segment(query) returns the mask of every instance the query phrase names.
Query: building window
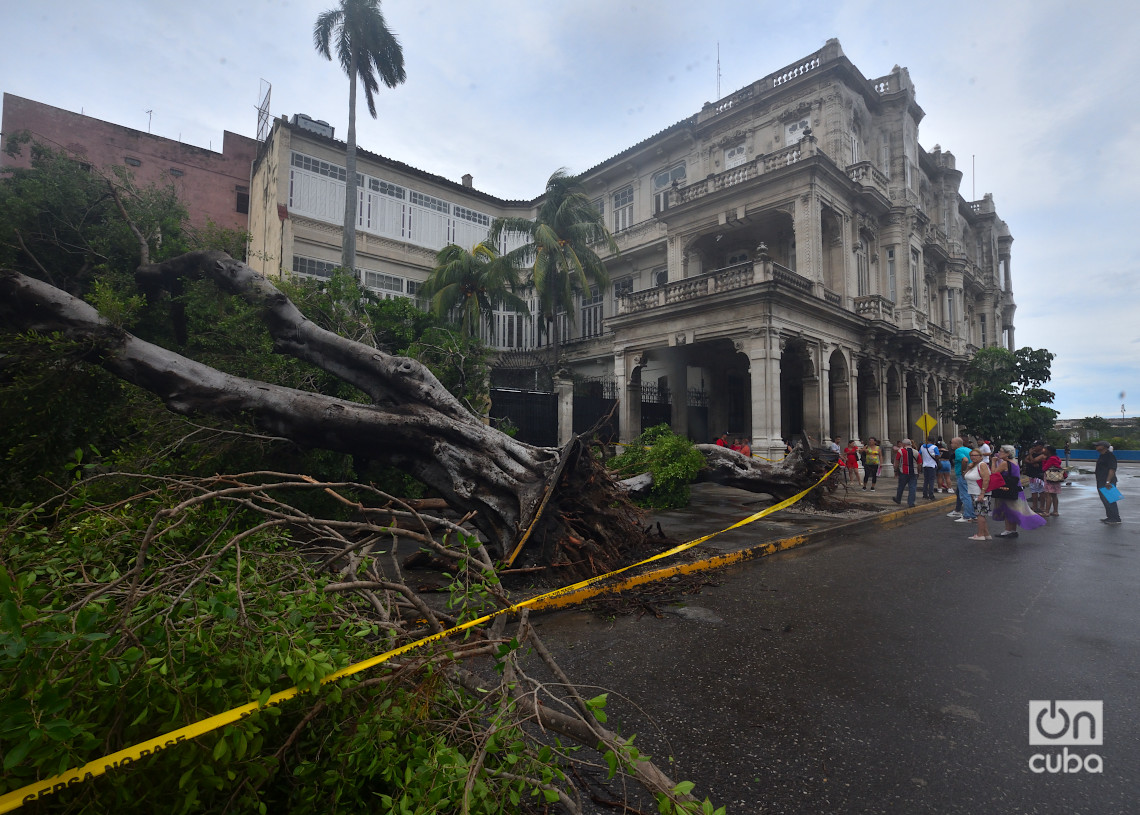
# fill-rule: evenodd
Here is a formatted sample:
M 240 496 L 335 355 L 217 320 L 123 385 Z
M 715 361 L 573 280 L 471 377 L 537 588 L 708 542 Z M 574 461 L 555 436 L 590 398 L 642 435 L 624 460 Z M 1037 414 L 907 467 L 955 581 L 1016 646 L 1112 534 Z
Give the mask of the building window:
M 670 204 L 669 193 L 675 184 L 679 186 L 685 179 L 685 165 L 683 162 L 653 175 L 654 209 L 654 214 L 666 210 Z
M 417 205 L 446 214 L 449 212 L 449 204 L 443 200 L 415 191 L 410 191 L 410 203 Z
M 454 205 L 453 211 L 454 217 L 475 223 L 481 226 L 489 227 L 490 223 L 490 218 L 488 215 L 462 207 L 458 205 Z
M 804 136 L 804 132 L 809 129 L 809 121 L 806 117 L 797 121 L 791 122 L 785 125 L 785 146 L 791 146 L 797 144 Z
M 910 271 L 912 291 L 912 303 L 917 307 L 920 302 L 920 257 L 918 251 L 912 248 L 910 252 Z
M 293 255 L 293 273 L 320 278 L 330 278 L 337 264 L 305 257 Z
M 633 189 L 631 185 L 613 194 L 613 231 L 618 232 L 628 228 L 632 225 L 633 211 Z
M 184 172 L 182 170 L 175 168 L 170 168 L 168 172 L 172 178 L 180 178 L 184 176 Z
M 601 336 L 602 330 L 603 295 L 597 287 L 592 285 L 588 297 L 583 297 L 581 303 L 581 336 L 585 338 Z
M 613 282 L 614 303 L 613 314 L 617 314 L 619 310 L 619 306 L 621 298 L 631 295 L 634 289 L 634 282 L 632 277 L 626 277 Z
M 953 333 L 956 328 L 956 302 L 953 289 L 947 289 L 947 327 L 949 331 Z
M 895 248 L 887 248 L 887 255 L 888 289 L 888 297 L 891 302 L 897 302 L 897 281 L 895 252 Z
M 735 168 L 747 162 L 746 151 L 746 147 L 743 141 L 725 150 L 724 166 L 726 170 Z
M 385 181 L 373 178 L 369 178 L 369 190 L 394 198 L 402 200 L 406 200 L 406 190 L 398 185 Z
M 983 348 L 988 346 L 988 336 L 986 315 L 984 313 L 979 315 L 980 320 L 981 346 Z
M 369 288 L 385 292 L 391 292 L 399 294 L 404 294 L 404 279 L 399 277 L 378 272 L 366 270 L 360 270 L 363 275 L 364 285 Z
M 248 214 L 249 210 L 249 192 L 248 187 L 240 185 L 235 185 L 236 207 L 236 212 L 244 214 Z
M 861 237 L 857 243 L 856 253 L 857 287 L 857 292 L 858 296 L 865 296 L 870 294 L 870 282 L 869 267 L 866 242 Z
M 668 281 L 667 267 L 658 267 L 651 272 L 650 278 L 654 287 L 665 287 Z
M 133 157 L 125 157 L 124 160 L 127 165 L 133 167 L 137 167 L 141 166 L 141 160 Z
M 854 129 L 850 135 L 851 157 L 851 163 L 854 164 L 861 162 L 861 150 L 859 133 L 857 129 Z
M 291 164 L 295 167 L 322 175 L 341 181 L 346 181 L 347 174 L 344 168 L 298 153 L 293 152 Z

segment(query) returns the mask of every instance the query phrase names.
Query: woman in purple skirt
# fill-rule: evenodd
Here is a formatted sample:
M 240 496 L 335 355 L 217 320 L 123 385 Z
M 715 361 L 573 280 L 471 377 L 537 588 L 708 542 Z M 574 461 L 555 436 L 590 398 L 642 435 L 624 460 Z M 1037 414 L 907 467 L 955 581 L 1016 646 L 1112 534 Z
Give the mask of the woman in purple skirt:
M 1046 525 L 1046 520 L 1031 509 L 1026 501 L 1023 490 L 1019 487 L 1016 499 L 1004 499 L 995 495 L 992 516 L 995 521 L 1003 521 L 1006 529 L 995 537 L 1001 538 L 1018 538 L 1018 526 L 1028 531 Z M 1011 471 L 1016 479 L 1020 480 L 1020 469 L 1016 462 L 1016 449 L 1011 445 L 1003 445 L 992 456 L 991 467 L 994 472 Z

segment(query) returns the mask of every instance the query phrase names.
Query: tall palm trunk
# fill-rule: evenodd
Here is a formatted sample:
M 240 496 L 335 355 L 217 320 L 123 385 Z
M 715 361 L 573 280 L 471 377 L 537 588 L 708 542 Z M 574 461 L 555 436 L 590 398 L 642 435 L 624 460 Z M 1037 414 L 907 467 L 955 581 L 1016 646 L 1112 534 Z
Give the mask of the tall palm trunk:
M 351 60 L 349 73 L 350 79 L 349 112 L 346 155 L 346 191 L 341 266 L 355 274 L 355 254 L 357 210 L 358 196 L 356 178 L 356 108 L 357 60 L 354 52 Z

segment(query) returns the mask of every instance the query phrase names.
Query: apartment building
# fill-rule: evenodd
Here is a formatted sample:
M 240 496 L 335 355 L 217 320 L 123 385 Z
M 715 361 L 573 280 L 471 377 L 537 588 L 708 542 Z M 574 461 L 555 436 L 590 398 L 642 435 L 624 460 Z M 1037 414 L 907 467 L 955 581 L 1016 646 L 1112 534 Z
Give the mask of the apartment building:
M 756 453 L 783 451 L 783 440 L 804 432 L 812 437 L 901 439 L 921 435 L 915 424 L 925 413 L 939 420 L 931 435 L 952 435 L 958 429 L 939 416 L 939 406 L 963 391 L 962 367 L 979 347 L 994 345 L 1015 348 L 1010 260 L 1012 238 L 990 195 L 971 202 L 960 194 L 962 175 L 951 152 L 919 144 L 919 125 L 924 115 L 905 67 L 868 79 L 845 57 L 837 40 L 829 40 L 821 50 L 764 77 L 580 174 L 621 251 L 607 258 L 611 289 L 585 293 L 563 326 L 563 362 L 581 382 L 601 383 L 618 402 L 620 436 L 632 439 L 652 417 L 666 416 L 676 431 L 706 441 L 722 432 L 751 437 Z M 533 217 L 539 201 L 504 201 L 474 189 L 470 175 L 456 183 L 362 149 L 358 154 L 358 271 L 365 285 L 386 296 L 413 297 L 433 267 L 435 253 L 449 242 L 472 247 L 498 216 Z M 253 263 L 268 274 L 328 275 L 339 261 L 345 185 L 344 144 L 307 117 L 276 120 L 254 163 L 250 219 Z M 533 350 L 543 341 L 530 318 L 500 312 L 493 335 L 500 349 Z

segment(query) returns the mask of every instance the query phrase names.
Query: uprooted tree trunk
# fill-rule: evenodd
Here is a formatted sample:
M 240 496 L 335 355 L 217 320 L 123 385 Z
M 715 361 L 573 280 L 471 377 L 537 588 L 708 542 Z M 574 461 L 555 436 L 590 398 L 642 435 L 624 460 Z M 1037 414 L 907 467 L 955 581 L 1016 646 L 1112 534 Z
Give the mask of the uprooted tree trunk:
M 559 565 L 573 574 L 589 575 L 617 566 L 632 543 L 641 541 L 639 517 L 620 488 L 578 438 L 561 450 L 524 444 L 494 429 L 466 410 L 422 364 L 339 336 L 312 323 L 269 280 L 222 252 L 205 250 L 137 268 L 136 281 L 146 293 L 175 289 L 186 279 L 204 277 L 257 307 L 274 340 L 275 351 L 309 362 L 363 391 L 371 401 L 370 405 L 233 376 L 131 335 L 104 320 L 92 306 L 44 282 L 0 269 L 0 325 L 9 330 L 55 332 L 90 344 L 89 359 L 114 374 L 159 396 L 174 413 L 251 417 L 259 427 L 303 446 L 354 454 L 396 466 L 428 485 L 460 513 L 475 513 L 473 521 L 492 549 L 507 553 L 533 523 L 527 550 L 540 552 L 540 562 Z M 770 469 L 771 482 L 765 491 L 777 494 L 811 483 L 804 458 Z M 706 453 L 715 467 L 705 476 L 729 484 L 713 473 L 727 472 L 715 451 Z

